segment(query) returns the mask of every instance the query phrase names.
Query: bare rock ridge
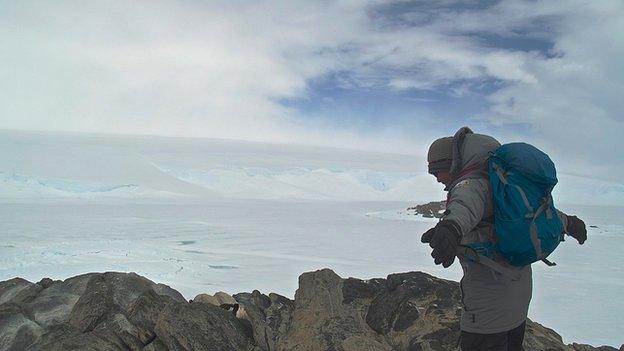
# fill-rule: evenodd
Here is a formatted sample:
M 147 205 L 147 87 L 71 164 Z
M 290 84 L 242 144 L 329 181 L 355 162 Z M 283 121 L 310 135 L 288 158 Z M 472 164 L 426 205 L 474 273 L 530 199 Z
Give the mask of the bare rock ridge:
M 419 204 L 415 206 L 407 208 L 408 213 L 413 212 L 414 215 L 420 215 L 427 218 L 441 218 L 446 208 L 446 201 L 439 201 L 435 202 L 431 202 L 424 204 Z
M 276 294 L 263 295 L 258 291 L 235 294 L 233 299 L 222 294 L 214 297 L 203 294 L 190 303 L 178 292 L 167 286 L 155 283 L 134 273 L 91 273 L 59 281 L 46 279 L 34 284 L 18 277 L 0 283 L 0 350 L 247 350 L 251 351 L 300 350 L 370 351 L 395 350 L 423 351 L 430 350 L 458 350 L 458 318 L 461 312 L 458 284 L 419 272 L 393 274 L 384 279 L 361 280 L 353 278 L 344 279 L 328 269 L 301 274 L 294 301 Z M 525 350 L 544 351 L 563 351 L 618 350 L 608 346 L 595 347 L 577 344 L 565 345 L 557 333 L 534 322 L 529 322 L 525 342 Z M 231 311 L 224 308 L 237 307 Z

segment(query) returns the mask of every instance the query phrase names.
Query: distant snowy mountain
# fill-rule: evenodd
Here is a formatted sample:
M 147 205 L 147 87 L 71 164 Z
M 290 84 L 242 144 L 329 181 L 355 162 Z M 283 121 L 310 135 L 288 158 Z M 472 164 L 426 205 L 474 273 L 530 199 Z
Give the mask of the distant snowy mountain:
M 409 156 L 310 147 L 294 145 L 277 145 L 232 141 L 173 138 L 119 137 L 1 132 L 0 147 L 8 151 L 0 157 L 0 198 L 61 197 L 153 197 L 190 196 L 203 198 L 293 199 L 345 201 L 354 200 L 397 200 L 402 201 L 441 198 L 441 188 L 424 170 L 423 162 Z
M 299 167 L 287 168 L 233 167 L 203 170 L 189 170 L 169 168 L 157 165 L 159 169 L 177 179 L 209 189 L 223 196 L 235 198 L 276 199 L 344 200 L 408 200 L 431 193 L 435 188 L 428 191 L 423 188 L 423 184 L 430 185 L 430 179 L 425 175 L 417 175 L 406 173 L 384 173 L 379 171 L 346 169 L 308 168 Z
M 104 197 L 138 198 L 181 197 L 207 198 L 328 200 L 337 201 L 413 201 L 426 202 L 445 198 L 441 187 L 426 171 L 424 157 L 324 148 L 296 145 L 283 145 L 221 140 L 117 136 L 93 136 L 77 134 L 50 134 L 0 131 L 0 198 L 73 197 L 93 198 Z M 563 173 L 555 190 L 555 203 L 567 204 L 619 205 L 624 195 L 624 184 L 570 175 Z
M 558 176 L 559 182 L 552 193 L 556 203 L 569 204 L 598 205 L 622 206 L 624 199 L 624 184 L 575 175 L 564 174 L 560 173 Z
M 149 189 L 145 189 L 138 185 L 134 184 L 118 184 L 114 185 L 66 179 L 54 178 L 50 178 L 17 174 L 12 174 L 0 172 L 0 198 L 27 198 L 74 197 L 86 198 L 105 197 L 121 197 L 125 198 L 148 197 L 167 197 L 178 196 L 179 194 Z

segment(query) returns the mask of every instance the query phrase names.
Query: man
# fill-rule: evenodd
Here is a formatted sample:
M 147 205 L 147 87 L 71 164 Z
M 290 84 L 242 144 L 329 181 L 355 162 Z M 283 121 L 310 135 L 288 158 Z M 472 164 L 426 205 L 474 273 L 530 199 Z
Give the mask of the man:
M 437 139 L 430 147 L 428 154 L 429 172 L 437 178 L 438 182 L 443 183 L 448 194 L 445 214 L 436 226 L 423 234 L 421 241 L 430 245 L 435 264 L 441 264 L 446 268 L 454 262 L 458 245 L 473 243 L 492 242 L 495 237 L 493 221 L 493 207 L 486 162 L 490 151 L 497 149 L 500 145 L 497 140 L 487 135 L 475 134 L 468 128 L 464 126 L 454 136 Z M 509 265 L 502 257 L 494 256 L 494 261 L 514 275 L 501 274 L 497 271 L 464 255 L 460 255 L 459 259 L 464 275 L 460 282 L 463 310 L 460 323 L 461 335 L 461 350 L 466 351 L 521 351 L 528 309 L 532 293 L 532 275 L 531 266 L 517 267 Z M 587 239 L 584 221 L 557 211 L 567 233 L 581 244 Z

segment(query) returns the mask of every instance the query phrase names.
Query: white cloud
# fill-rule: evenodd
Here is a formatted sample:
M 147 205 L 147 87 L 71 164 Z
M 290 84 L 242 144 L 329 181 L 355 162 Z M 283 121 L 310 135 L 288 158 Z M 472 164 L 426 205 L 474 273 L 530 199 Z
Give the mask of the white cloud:
M 550 140 L 573 150 L 588 163 L 590 153 L 605 152 L 604 159 L 615 157 L 610 144 L 622 126 L 617 113 L 623 109 L 617 92 L 622 91 L 622 41 L 616 40 L 622 31 L 623 6 L 620 1 L 566 2 L 509 0 L 483 10 L 458 10 L 449 2 L 393 16 L 384 14 L 383 7 L 410 5 L 400 1 L 260 1 L 244 3 L 227 1 L 195 2 L 164 1 L 154 2 L 129 1 L 4 3 L 0 16 L 0 39 L 3 43 L 0 89 L 0 128 L 67 130 L 201 136 L 284 142 L 302 142 L 383 149 L 395 151 L 424 147 L 435 135 L 426 128 L 408 133 L 396 125 L 365 135 L 355 129 L 339 129 L 300 117 L 300 112 L 280 104 L 278 99 L 306 97 L 309 81 L 334 72 L 344 72 L 345 86 L 401 90 L 414 88 L 435 90 L 452 82 L 491 79 L 503 82 L 505 87 L 489 97 L 491 113 L 476 120 L 458 120 L 458 124 L 476 123 L 485 126 L 484 132 L 497 130 L 496 123 L 526 123 L 540 132 L 537 142 Z M 482 41 L 475 33 L 488 33 L 513 38 L 527 37 L 554 41 L 555 56 L 498 47 Z M 605 139 L 585 148 L 578 145 L 577 140 L 590 141 L 584 135 Z M 584 132 L 574 132 L 560 127 L 573 120 Z M 397 25 L 397 20 L 407 21 L 418 25 Z M 451 95 L 465 88 L 452 87 Z
M 616 39 L 617 33 L 624 33 L 624 2 L 576 2 L 560 8 L 562 16 L 553 51 L 560 53 L 555 57 L 533 59 L 527 69 L 536 77 L 536 82 L 516 82 L 492 94 L 489 98 L 493 104 L 489 118 L 504 123 L 526 123 L 532 131 L 528 137 L 542 144 L 549 149 L 567 170 L 607 178 L 621 180 L 624 168 L 618 143 L 624 126 L 621 112 L 624 108 L 621 93 L 624 89 L 624 65 L 621 59 L 624 55 L 624 41 Z M 536 6 L 535 12 L 551 13 L 550 2 Z

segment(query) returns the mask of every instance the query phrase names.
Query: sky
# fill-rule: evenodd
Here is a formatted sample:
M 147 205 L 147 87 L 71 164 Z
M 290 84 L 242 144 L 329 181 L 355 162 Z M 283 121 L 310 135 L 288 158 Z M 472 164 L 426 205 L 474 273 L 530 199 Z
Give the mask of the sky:
M 621 181 L 624 169 L 620 136 L 624 127 L 624 59 L 624 2 L 617 0 L 585 1 L 468 1 L 401 1 L 397 0 L 289 1 L 10 1 L 0 0 L 0 129 L 203 137 L 317 145 L 411 154 L 423 158 L 428 145 L 438 137 L 450 135 L 466 124 L 479 133 L 491 134 L 502 142 L 525 141 L 537 146 L 552 156 L 561 172 Z

